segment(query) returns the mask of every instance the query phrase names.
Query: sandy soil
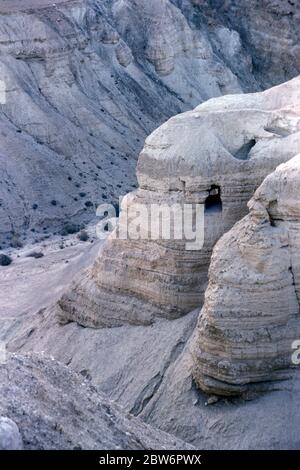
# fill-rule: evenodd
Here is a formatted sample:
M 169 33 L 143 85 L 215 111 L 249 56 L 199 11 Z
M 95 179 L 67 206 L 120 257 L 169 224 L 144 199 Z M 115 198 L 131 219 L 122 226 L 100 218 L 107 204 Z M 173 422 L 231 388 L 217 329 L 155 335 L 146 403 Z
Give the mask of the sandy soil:
M 48 240 L 38 244 L 29 245 L 19 250 L 10 251 L 10 255 L 13 259 L 13 263 L 9 266 L 5 267 L 0 267 L 0 290 L 1 294 L 0 305 L 0 311 L 1 321 L 10 319 L 13 320 L 22 315 L 31 314 L 44 307 L 56 301 L 63 291 L 70 283 L 77 273 L 92 263 L 95 258 L 100 246 L 101 242 L 97 240 L 81 242 L 74 236 L 70 236 L 64 240 L 64 249 L 60 248 L 62 242 L 59 237 Z M 42 252 L 44 256 L 37 259 L 27 255 L 32 252 Z

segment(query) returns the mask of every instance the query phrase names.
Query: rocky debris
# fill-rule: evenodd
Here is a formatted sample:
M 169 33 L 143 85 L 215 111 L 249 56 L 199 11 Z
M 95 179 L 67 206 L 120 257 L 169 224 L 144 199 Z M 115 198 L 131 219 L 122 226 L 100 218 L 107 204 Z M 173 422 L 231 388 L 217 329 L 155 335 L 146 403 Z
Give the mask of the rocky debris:
M 12 355 L 5 364 L 0 364 L 0 412 L 11 419 L 1 418 L 0 423 L 0 447 L 21 448 L 20 436 L 17 432 L 19 427 L 23 440 L 25 450 L 48 449 L 63 450 L 80 449 L 120 449 L 124 450 L 135 449 L 192 449 L 187 444 L 161 431 L 152 428 L 123 410 L 96 390 L 82 375 L 78 375 L 65 366 L 49 358 L 34 354 L 24 356 Z M 6 430 L 6 437 L 2 437 L 2 432 Z
M 97 205 L 103 201 L 115 202 L 119 196 L 129 192 L 136 183 L 135 176 L 136 159 L 146 135 L 171 116 L 191 108 L 213 96 L 259 90 L 293 77 L 299 72 L 298 2 L 275 9 L 276 1 L 260 2 L 198 2 L 187 0 L 102 0 L 59 0 L 54 3 L 50 0 L 2 0 L 0 8 L 0 124 L 1 142 L 0 165 L 0 242 L 9 246 L 9 238 L 14 231 L 28 236 L 31 229 L 40 234 L 56 232 L 67 219 L 79 225 L 93 219 Z
M 133 60 L 133 57 L 130 49 L 125 42 L 121 41 L 120 40 L 118 44 L 116 47 L 116 57 L 121 66 L 127 67 Z
M 150 326 L 137 326 L 125 325 L 118 328 L 105 328 L 101 329 L 83 328 L 74 322 L 61 326 L 56 322 L 51 308 L 44 309 L 29 317 L 12 315 L 2 324 L 1 333 L 1 338 L 7 345 L 8 350 L 22 353 L 32 351 L 39 352 L 43 351 L 80 373 L 83 371 L 90 376 L 93 383 L 121 405 L 135 415 L 139 415 L 157 392 L 169 368 L 178 358 L 195 328 L 199 312 L 194 312 L 171 322 L 163 319 Z
M 149 238 L 149 218 L 140 217 L 141 224 L 139 237 L 116 238 L 114 231 L 108 238 L 100 251 L 96 261 L 62 297 L 57 308 L 57 314 L 61 322 L 75 321 L 82 325 L 93 327 L 119 326 L 125 323 L 136 324 L 151 324 L 157 316 L 173 319 L 202 305 L 204 292 L 207 285 L 207 275 L 212 249 L 217 240 L 247 213 L 247 203 L 263 180 L 279 163 L 289 160 L 299 151 L 300 145 L 300 76 L 286 83 L 262 93 L 227 96 L 209 100 L 193 110 L 172 118 L 148 137 L 139 158 L 137 170 L 139 189 L 123 198 L 119 227 L 123 226 L 141 211 L 141 205 L 150 210 L 154 204 L 183 208 L 185 204 L 202 204 L 204 208 L 204 246 L 199 249 L 190 248 L 185 237 L 178 241 L 171 232 L 170 240 L 161 239 L 158 234 L 157 239 Z M 159 216 L 151 215 L 151 223 L 158 224 Z
M 300 338 L 300 260 L 299 256 L 300 236 L 300 154 L 287 163 L 279 166 L 276 171 L 266 178 L 249 203 L 250 214 L 232 228 L 217 244 L 213 253 L 209 274 L 209 285 L 205 295 L 205 303 L 200 317 L 193 351 L 194 361 L 193 373 L 197 385 L 206 392 L 219 395 L 235 395 L 246 391 L 250 388 L 265 389 L 267 382 L 290 378 L 295 367 L 292 361 L 293 343 Z
M 10 419 L 6 417 L 0 416 L 0 450 L 22 450 L 23 448 L 22 438 L 19 431 L 18 427 L 15 422 Z
M 194 342 L 192 335 L 200 312 L 197 310 L 176 320 L 159 320 L 151 326 L 125 326 L 99 329 L 83 328 L 74 322 L 63 326 L 56 325 L 50 311 L 37 314 L 35 320 L 22 317 L 14 328 L 7 328 L 7 333 L 12 339 L 7 346 L 22 353 L 33 350 L 52 355 L 86 377 L 111 399 L 117 402 L 128 411 L 153 426 L 178 437 L 199 449 L 300 449 L 300 423 L 298 410 L 300 405 L 300 386 L 299 367 L 290 380 L 275 383 L 273 387 L 268 387 L 268 393 L 257 395 L 246 394 L 243 399 L 239 398 L 221 399 L 216 403 L 206 406 L 209 397 L 197 388 L 192 377 L 193 360 L 190 351 Z

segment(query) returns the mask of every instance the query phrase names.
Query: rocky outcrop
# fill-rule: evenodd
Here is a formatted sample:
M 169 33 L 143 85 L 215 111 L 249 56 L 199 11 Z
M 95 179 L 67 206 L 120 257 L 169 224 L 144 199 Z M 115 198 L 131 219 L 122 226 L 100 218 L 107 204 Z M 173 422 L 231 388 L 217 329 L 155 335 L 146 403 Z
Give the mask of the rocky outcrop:
M 135 184 L 135 169 L 136 159 L 146 135 L 171 116 L 191 108 L 213 96 L 263 89 L 295 76 L 299 71 L 298 4 L 275 8 L 276 1 L 260 2 L 198 2 L 187 0 L 112 0 L 60 0 L 55 2 L 48 0 L 2 0 L 0 8 L 0 132 L 1 138 L 0 163 L 0 247 L 6 247 L 16 232 L 23 238 L 32 232 L 37 239 L 60 229 L 67 219 L 79 225 L 92 219 L 97 205 L 104 200 L 117 202 L 118 196 L 131 191 Z
M 225 61 L 230 64 L 231 69 L 238 75 L 245 65 L 239 63 L 239 52 L 240 48 L 247 51 L 251 66 L 251 72 L 259 82 L 267 81 L 269 86 L 274 85 L 274 77 L 279 78 L 279 82 L 283 82 L 289 79 L 291 70 L 294 77 L 299 74 L 299 34 L 300 4 L 299 0 L 190 0 L 202 14 L 207 17 L 211 29 L 215 31 L 214 40 L 214 46 L 223 56 Z M 188 9 L 189 0 L 177 0 Z
M 120 228 L 124 227 L 126 218 L 130 220 L 144 208 L 152 212 L 153 205 L 183 208 L 185 204 L 198 204 L 204 208 L 204 245 L 198 248 L 187 243 L 187 236 L 178 237 L 171 229 L 170 240 L 159 236 L 159 215 L 150 213 L 152 231 L 149 235 L 149 217 L 140 218 L 140 233 L 137 237 L 127 233 L 127 239 L 119 239 L 114 231 L 105 242 L 94 265 L 82 275 L 81 279 L 59 300 L 58 315 L 61 322 L 76 321 L 82 325 L 95 327 L 118 326 L 127 322 L 134 324 L 150 324 L 157 315 L 173 319 L 201 305 L 207 282 L 207 273 L 212 249 L 217 240 L 247 213 L 247 203 L 264 178 L 280 163 L 290 159 L 299 151 L 300 142 L 299 87 L 300 77 L 263 93 L 243 95 L 233 95 L 210 100 L 191 111 L 174 117 L 148 137 L 139 158 L 137 173 L 139 188 L 124 199 L 120 219 Z
M 6 364 L 0 364 L 0 411 L 11 419 L 0 420 L 0 444 L 4 443 L 6 447 L 21 448 L 21 440 L 17 433 L 18 427 L 22 436 L 25 450 L 53 450 L 92 449 L 96 450 L 109 449 L 135 450 L 140 449 L 192 449 L 187 444 L 161 431 L 154 429 L 130 415 L 117 405 L 96 390 L 83 375 L 79 375 L 69 370 L 66 366 L 42 355 L 28 354 L 24 356 L 14 355 L 9 358 Z M 6 439 L 2 440 L 2 431 L 6 426 Z M 14 432 L 14 441 L 10 440 L 8 434 Z
M 251 388 L 265 388 L 265 383 L 291 377 L 292 368 L 293 343 L 300 339 L 300 260 L 299 256 L 300 240 L 300 154 L 289 162 L 278 167 L 275 172 L 266 178 L 249 203 L 250 214 L 234 226 L 232 230 L 221 239 L 215 247 L 210 268 L 209 285 L 205 295 L 205 303 L 199 320 L 193 353 L 194 359 L 194 378 L 199 387 L 209 393 L 221 395 L 232 395 L 244 392 Z

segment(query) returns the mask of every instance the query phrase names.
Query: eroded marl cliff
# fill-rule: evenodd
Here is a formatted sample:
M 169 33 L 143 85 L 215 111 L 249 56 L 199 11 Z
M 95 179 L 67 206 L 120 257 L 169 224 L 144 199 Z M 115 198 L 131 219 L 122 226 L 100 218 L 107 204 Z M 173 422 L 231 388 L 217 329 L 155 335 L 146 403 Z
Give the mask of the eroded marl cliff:
M 300 338 L 300 262 L 299 257 L 300 235 L 300 155 L 278 167 L 275 172 L 266 178 L 249 203 L 250 214 L 232 228 L 217 244 L 214 250 L 210 268 L 209 285 L 205 295 L 205 302 L 199 321 L 194 348 L 194 377 L 199 387 L 208 392 L 223 395 L 239 394 L 262 383 L 263 388 L 267 382 L 290 378 L 291 374 L 293 349 L 291 344 Z
M 280 10 L 274 11 L 273 2 L 234 2 L 213 2 L 156 0 L 122 1 L 70 0 L 53 3 L 46 0 L 28 0 L 21 3 L 7 0 L 0 6 L 0 79 L 5 82 L 7 104 L 1 104 L 0 125 L 1 146 L 0 153 L 0 226 L 1 246 L 9 245 L 12 234 L 35 230 L 37 238 L 71 220 L 77 223 L 85 222 L 93 217 L 96 205 L 102 201 L 117 201 L 118 195 L 127 193 L 136 184 L 134 174 L 136 158 L 146 135 L 172 115 L 190 108 L 212 96 L 260 89 L 287 79 L 299 72 L 298 3 L 281 2 Z
M 138 162 L 137 173 L 139 188 L 124 199 L 119 223 L 121 227 L 140 212 L 141 205 L 148 208 L 153 204 L 182 207 L 189 203 L 204 204 L 204 246 L 194 251 L 186 246 L 187 239 L 153 239 L 149 233 L 148 217 L 142 220 L 139 239 L 132 239 L 129 234 L 127 239 L 116 238 L 114 231 L 104 243 L 95 262 L 66 293 L 59 302 L 57 314 L 62 322 L 75 321 L 82 325 L 95 327 L 118 326 L 125 323 L 138 324 L 150 324 L 157 316 L 173 319 L 202 305 L 212 249 L 217 240 L 247 213 L 247 203 L 263 180 L 280 163 L 288 160 L 298 153 L 300 148 L 300 77 L 262 93 L 226 96 L 210 100 L 191 111 L 172 118 L 148 137 Z

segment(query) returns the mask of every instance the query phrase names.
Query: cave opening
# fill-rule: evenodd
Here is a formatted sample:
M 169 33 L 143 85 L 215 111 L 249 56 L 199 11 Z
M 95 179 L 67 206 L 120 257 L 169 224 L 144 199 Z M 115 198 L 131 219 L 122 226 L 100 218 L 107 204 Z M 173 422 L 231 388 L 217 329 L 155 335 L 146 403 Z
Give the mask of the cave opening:
M 212 185 L 209 191 L 209 196 L 206 198 L 205 203 L 205 212 L 210 213 L 217 213 L 222 212 L 222 206 L 221 191 L 220 187 L 216 185 Z
M 256 139 L 251 139 L 243 145 L 240 148 L 233 156 L 237 159 L 242 160 L 246 160 L 250 158 L 250 152 L 252 148 L 257 144 Z

